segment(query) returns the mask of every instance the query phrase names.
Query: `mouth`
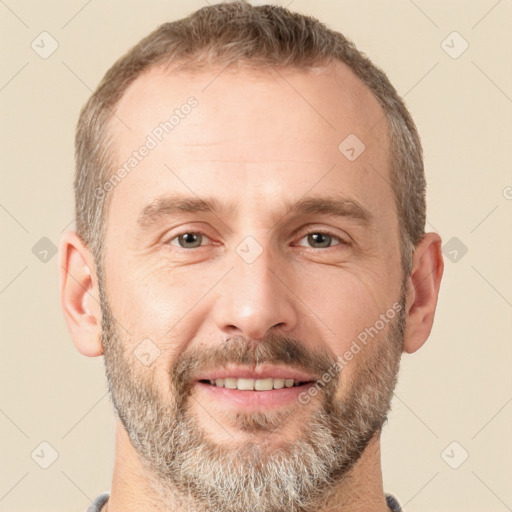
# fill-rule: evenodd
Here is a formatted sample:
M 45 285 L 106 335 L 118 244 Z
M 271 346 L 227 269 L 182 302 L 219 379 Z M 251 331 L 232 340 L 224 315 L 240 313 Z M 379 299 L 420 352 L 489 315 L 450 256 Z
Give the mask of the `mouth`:
M 317 380 L 312 376 L 290 368 L 266 367 L 257 369 L 237 368 L 214 371 L 200 376 L 195 383 L 200 392 L 206 394 L 210 403 L 222 403 L 223 406 L 241 408 L 246 412 L 262 410 L 292 405 L 297 402 L 301 404 L 300 395 L 308 390 Z
M 204 372 L 196 376 L 196 380 L 201 382 L 221 387 L 244 389 L 255 390 L 263 390 L 287 388 L 300 384 L 317 380 L 316 376 L 296 368 L 274 365 L 262 365 L 252 367 L 232 366 Z M 272 382 L 272 388 L 268 387 Z M 243 387 L 238 388 L 239 385 Z
M 268 391 L 294 387 L 299 387 L 314 382 L 312 381 L 302 381 L 293 379 L 273 378 L 256 379 L 250 378 L 240 378 L 233 377 L 229 378 L 203 379 L 198 382 L 221 388 L 225 388 L 233 390 L 236 389 L 242 391 Z

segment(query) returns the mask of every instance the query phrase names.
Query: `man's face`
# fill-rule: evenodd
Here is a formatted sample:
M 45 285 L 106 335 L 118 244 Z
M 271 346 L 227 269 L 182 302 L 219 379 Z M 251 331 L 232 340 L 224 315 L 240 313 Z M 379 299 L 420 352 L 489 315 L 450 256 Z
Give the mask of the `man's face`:
M 134 81 L 119 103 L 111 129 L 119 168 L 149 139 L 160 139 L 114 189 L 108 217 L 102 287 L 103 341 L 108 380 L 116 410 L 145 466 L 162 488 L 168 487 L 193 496 L 196 505 L 208 502 L 225 511 L 259 510 L 264 512 L 314 506 L 331 488 L 330 480 L 338 481 L 352 468 L 385 419 L 396 378 L 403 339 L 405 299 L 401 273 L 398 222 L 389 170 L 389 145 L 383 113 L 375 98 L 341 63 L 318 73 L 286 69 L 265 74 L 242 69 L 239 73 L 218 70 L 186 75 L 154 70 Z M 223 376 L 247 377 L 243 370 L 268 378 L 295 375 L 311 383 L 298 387 L 259 391 L 219 388 L 207 382 Z M 198 100 L 167 134 L 155 129 L 192 96 Z M 215 202 L 217 210 L 191 208 L 198 199 Z M 330 199 L 337 212 L 313 201 Z M 356 135 L 366 146 L 361 151 L 350 134 Z M 302 209 L 290 207 L 301 200 Z

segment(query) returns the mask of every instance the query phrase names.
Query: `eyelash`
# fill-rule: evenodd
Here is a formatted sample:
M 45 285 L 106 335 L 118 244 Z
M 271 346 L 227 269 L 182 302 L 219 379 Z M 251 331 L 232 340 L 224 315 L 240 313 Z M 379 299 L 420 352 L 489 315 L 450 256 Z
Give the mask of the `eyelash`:
M 319 249 L 329 249 L 338 245 L 343 245 L 347 246 L 351 245 L 351 244 L 333 232 L 323 229 L 325 230 L 312 230 L 303 234 L 303 236 L 299 239 L 301 240 L 310 235 L 315 234 L 326 235 L 338 241 L 340 243 L 324 248 Z M 209 239 L 208 235 L 201 231 L 191 231 L 184 231 L 175 235 L 166 242 L 165 241 L 165 245 L 172 245 L 180 249 L 187 250 L 192 250 L 177 245 L 171 244 L 172 241 L 178 238 L 183 235 L 187 234 L 191 234 L 200 235 L 205 237 Z M 308 247 L 311 249 L 318 249 L 313 247 Z M 197 249 L 197 247 L 191 249 Z

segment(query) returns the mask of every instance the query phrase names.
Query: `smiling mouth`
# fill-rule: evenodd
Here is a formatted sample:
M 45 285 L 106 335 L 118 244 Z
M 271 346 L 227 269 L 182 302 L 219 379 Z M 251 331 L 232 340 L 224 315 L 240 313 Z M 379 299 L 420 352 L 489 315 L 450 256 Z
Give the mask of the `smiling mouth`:
M 203 379 L 198 382 L 216 387 L 244 391 L 268 391 L 294 387 L 304 386 L 311 383 L 313 381 L 301 381 L 294 379 L 268 378 L 261 379 L 241 378 L 221 378 L 213 380 Z

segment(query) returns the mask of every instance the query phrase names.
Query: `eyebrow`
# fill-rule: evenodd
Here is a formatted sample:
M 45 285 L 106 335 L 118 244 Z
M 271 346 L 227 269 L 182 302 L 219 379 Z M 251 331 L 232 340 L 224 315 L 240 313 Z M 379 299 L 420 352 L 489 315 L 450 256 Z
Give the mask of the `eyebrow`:
M 219 215 L 225 215 L 233 211 L 233 208 L 212 197 L 201 198 L 174 194 L 176 195 L 165 195 L 159 197 L 142 209 L 137 221 L 140 228 L 145 229 L 161 218 L 170 217 L 184 213 L 204 212 Z M 291 213 L 296 215 L 321 214 L 353 219 L 366 226 L 372 222 L 373 216 L 369 210 L 356 201 L 349 198 L 334 196 L 327 197 L 310 197 L 301 199 L 295 202 L 286 201 L 283 208 L 285 212 L 281 218 L 285 217 Z

